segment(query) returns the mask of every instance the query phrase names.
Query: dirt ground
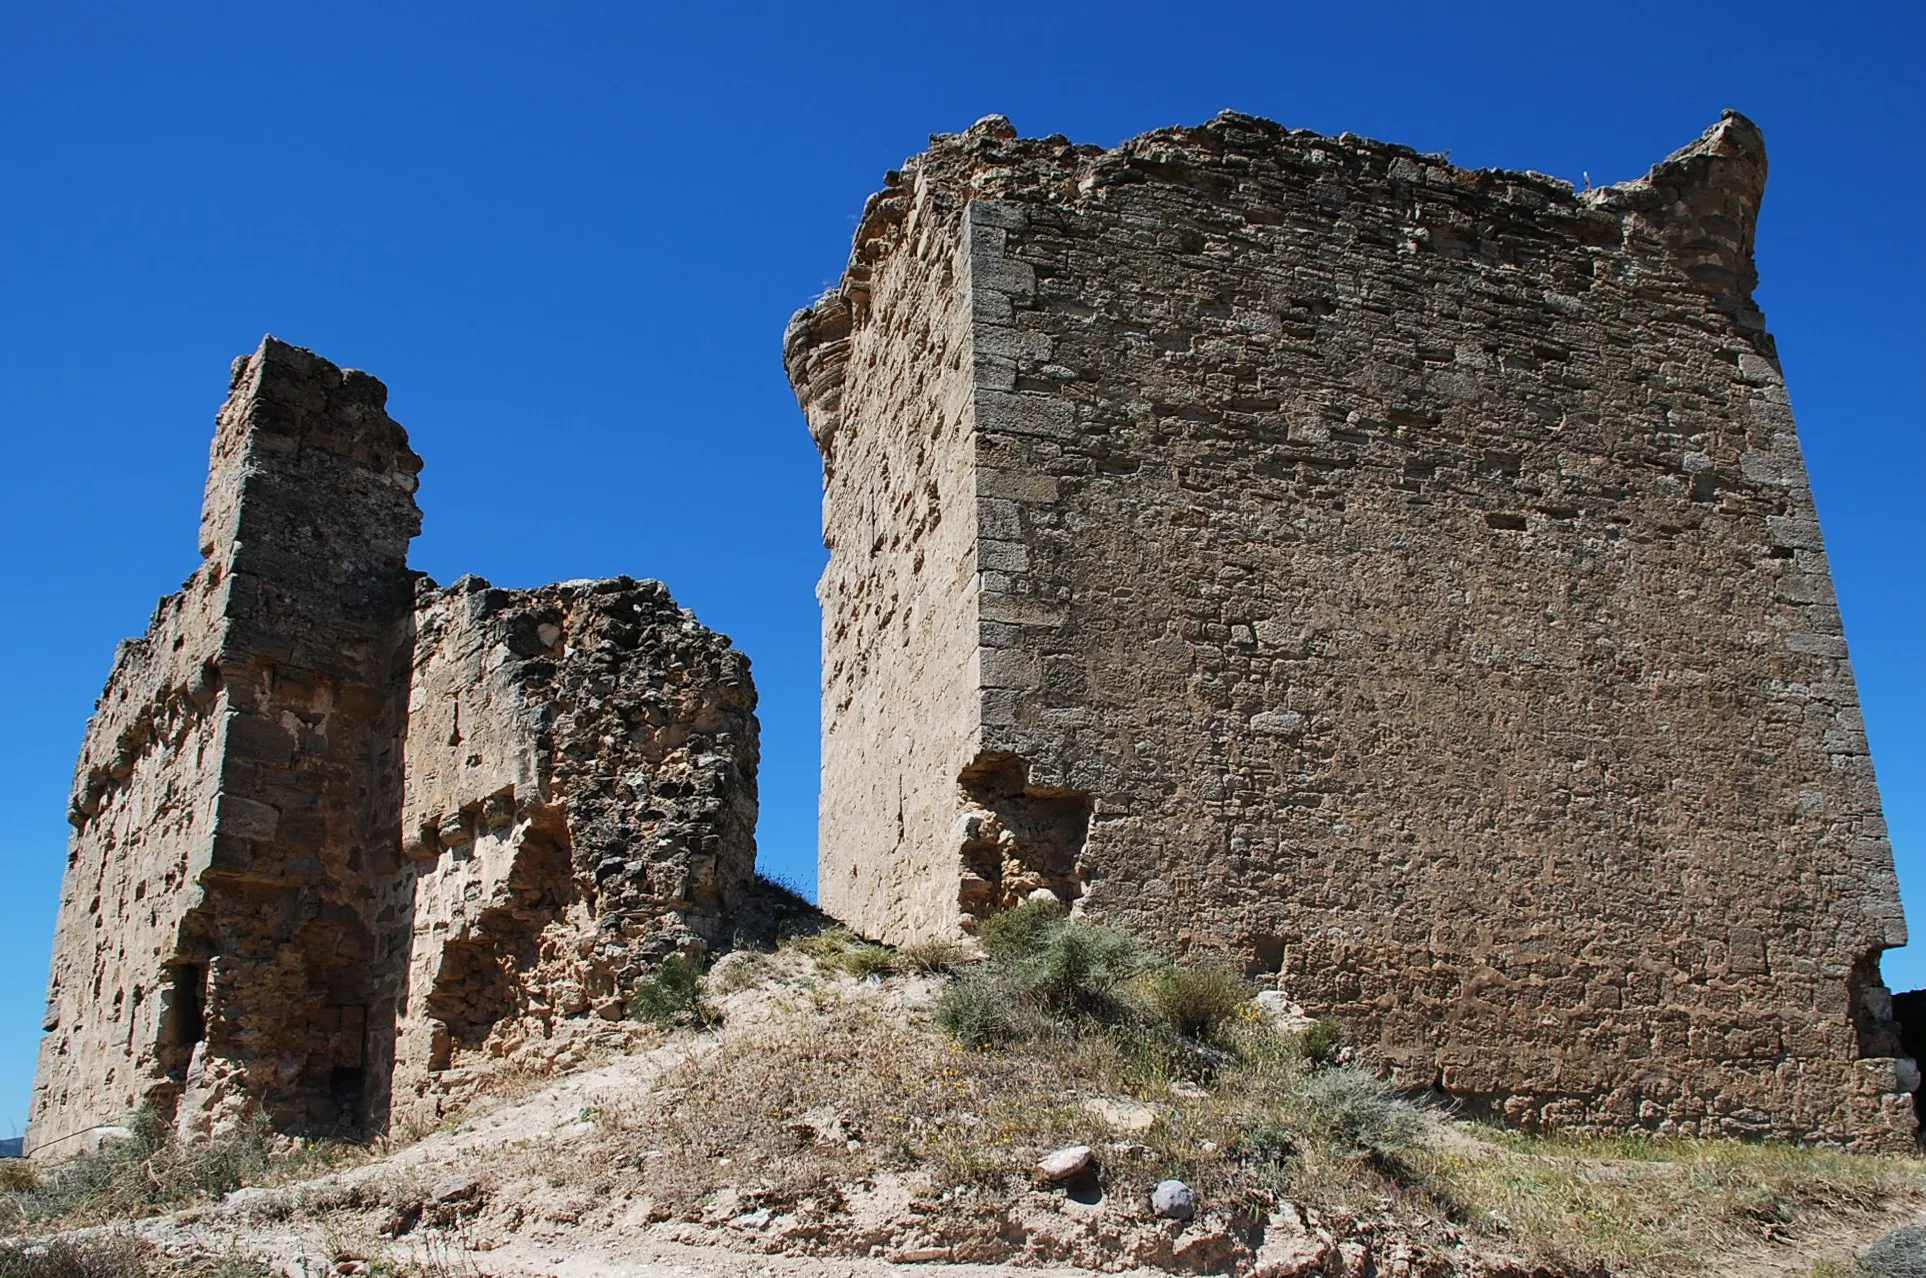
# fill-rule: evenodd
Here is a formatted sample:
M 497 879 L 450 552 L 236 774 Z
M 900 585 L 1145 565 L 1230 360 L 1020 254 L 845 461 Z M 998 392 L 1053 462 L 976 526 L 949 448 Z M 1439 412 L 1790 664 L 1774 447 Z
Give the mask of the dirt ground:
M 678 1075 L 723 1069 L 774 1005 L 767 989 L 727 995 L 723 1032 L 672 1035 L 655 1047 L 581 1069 L 527 1095 L 480 1107 L 389 1153 L 300 1183 L 240 1189 L 219 1202 L 123 1226 L 171 1256 L 187 1261 L 248 1253 L 301 1278 L 365 1274 L 375 1278 L 478 1278 L 488 1276 L 686 1275 L 690 1278 L 880 1278 L 884 1275 L 1001 1278 L 1025 1275 L 1235 1273 L 1244 1278 L 1547 1278 L 1607 1271 L 1537 1264 L 1469 1231 L 1396 1214 L 1340 1219 L 1285 1202 L 1258 1231 L 1226 1242 L 1237 1225 L 1203 1212 L 1191 1223 L 1152 1219 L 1138 1204 L 1088 1199 L 1042 1184 L 994 1205 L 995 1225 L 958 1234 L 955 1216 L 929 1212 L 929 1193 L 885 1174 L 839 1188 L 833 1227 L 800 1208 L 745 1192 L 705 1190 L 698 1206 L 666 1209 L 608 1170 L 636 1153 L 610 1116 L 646 1114 Z M 1640 1266 L 1626 1274 L 1715 1273 L 1740 1278 L 1806 1278 L 1843 1274 L 1863 1248 L 1902 1223 L 1926 1223 L 1926 1184 L 1916 1191 L 1863 1199 L 1793 1234 L 1770 1230 L 1720 1251 L 1713 1267 Z M 839 998 L 878 1000 L 896 1010 L 927 996 L 926 983 L 843 981 Z

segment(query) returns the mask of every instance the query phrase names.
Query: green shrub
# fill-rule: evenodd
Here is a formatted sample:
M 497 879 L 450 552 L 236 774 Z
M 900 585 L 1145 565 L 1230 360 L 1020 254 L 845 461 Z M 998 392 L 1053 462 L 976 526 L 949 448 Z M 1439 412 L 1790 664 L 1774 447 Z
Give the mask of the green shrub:
M 1337 1018 L 1328 1015 L 1319 1018 L 1300 1035 L 1299 1048 L 1305 1058 L 1317 1064 L 1327 1065 L 1335 1062 L 1342 1047 L 1343 1035 L 1342 1025 Z
M 1320 1072 L 1311 1079 L 1304 1094 L 1308 1109 L 1324 1136 L 1343 1152 L 1383 1162 L 1394 1162 L 1423 1145 L 1435 1127 L 1435 1115 L 1401 1097 L 1388 1082 L 1356 1068 L 1339 1067 Z
M 1038 943 L 1032 951 L 997 964 L 1013 991 L 1060 1017 L 1115 1022 L 1128 1016 L 1132 1009 L 1125 995 L 1125 985 L 1145 967 L 1146 957 L 1130 938 L 1104 928 L 1061 919 L 1037 931 Z
M 1026 902 L 985 920 L 978 935 L 990 961 L 949 987 L 937 1000 L 937 1022 L 968 1046 L 981 1046 L 1059 1034 L 1080 1035 L 1086 1025 L 1102 1024 L 1117 1027 L 1143 1020 L 1128 986 L 1148 965 L 1147 955 L 1123 934 L 1069 919 L 1063 908 L 1053 901 Z
M 700 969 L 678 953 L 665 959 L 655 974 L 635 982 L 630 991 L 628 1009 L 631 1019 L 650 1022 L 666 1028 L 682 1025 L 692 1025 L 703 1028 L 719 1023 L 719 1014 L 702 997 Z
M 1199 1042 L 1214 1042 L 1248 1002 L 1251 992 L 1245 979 L 1221 967 L 1161 964 L 1149 969 L 1142 981 L 1144 999 L 1150 1013 L 1174 1033 Z
M 1042 947 L 1048 934 L 1067 918 L 1067 912 L 1058 902 L 1047 900 L 1031 900 L 994 914 L 982 922 L 977 936 L 986 955 L 993 961 L 1019 958 L 1033 953 Z
M 1297 1159 L 1300 1149 L 1298 1137 L 1292 1129 L 1283 1123 L 1274 1121 L 1260 1121 L 1240 1135 L 1235 1144 L 1234 1151 L 1239 1160 L 1247 1164 L 1275 1169 L 1284 1169 Z
M 1020 1024 L 1014 1013 L 1010 991 L 1002 982 L 986 976 L 957 980 L 943 990 L 934 1004 L 935 1020 L 941 1028 L 967 1047 L 978 1048 L 1011 1042 L 1020 1037 Z

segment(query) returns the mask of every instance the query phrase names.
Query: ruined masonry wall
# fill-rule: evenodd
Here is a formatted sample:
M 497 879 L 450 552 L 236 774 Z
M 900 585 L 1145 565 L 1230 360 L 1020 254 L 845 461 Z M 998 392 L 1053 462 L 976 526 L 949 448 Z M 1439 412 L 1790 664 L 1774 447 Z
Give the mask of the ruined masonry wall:
M 1641 182 L 1582 195 L 1538 175 L 1464 171 L 1401 147 L 1316 136 L 1229 114 L 1199 129 L 1160 130 L 1112 151 L 1018 138 L 999 120 L 941 140 L 885 187 L 955 211 L 944 234 L 967 249 L 975 351 L 969 446 L 978 480 L 979 756 L 956 772 L 958 824 L 946 844 L 893 855 L 950 866 L 957 906 L 940 935 L 1043 884 L 1088 913 L 1187 952 L 1282 977 L 1408 1086 L 1436 1087 L 1522 1122 L 1907 1144 L 1917 1072 L 1894 1040 L 1877 955 L 1905 940 L 1895 877 L 1823 552 L 1777 358 L 1749 294 L 1764 154 L 1755 128 L 1732 115 Z M 911 312 L 857 326 L 854 344 L 913 349 L 925 317 Z M 824 838 L 822 881 L 878 874 L 860 846 Z M 825 596 L 826 664 L 863 659 L 835 610 L 856 592 Z M 848 490 L 830 482 L 825 527 L 849 520 Z M 826 741 L 854 726 L 846 708 L 825 698 Z M 840 394 L 859 403 L 870 366 L 851 361 Z M 846 412 L 843 430 L 891 432 L 893 421 Z
M 85 739 L 72 805 L 73 834 L 57 931 L 47 1024 L 27 1138 L 29 1152 L 59 1159 L 148 1104 L 196 1137 L 260 1116 L 276 1131 L 314 1135 L 368 1134 L 423 1115 L 534 1039 L 566 1039 L 593 1010 L 606 1017 L 649 961 L 727 941 L 730 909 L 754 876 L 756 729 L 747 661 L 650 583 L 621 579 L 510 593 L 470 578 L 440 592 L 404 562 L 421 520 L 413 498 L 420 466 L 377 381 L 270 338 L 238 362 L 214 440 L 202 523 L 202 568 L 158 609 L 146 637 L 123 645 Z
M 200 981 L 177 986 L 168 967 L 185 917 L 198 897 L 191 889 L 208 860 L 222 734 L 209 614 L 218 614 L 224 592 L 205 570 L 158 606 L 145 638 L 121 643 L 108 687 L 85 734 L 70 813 L 74 826 L 56 928 L 48 1002 L 31 1106 L 34 1145 L 56 1157 L 79 1151 L 104 1114 L 130 1113 L 149 1092 L 178 1086 L 192 1049 L 182 1023 Z
M 405 649 L 414 588 L 405 553 L 421 522 L 414 495 L 422 463 L 385 409 L 387 390 L 378 380 L 269 338 L 253 358 L 240 362 L 214 438 L 201 545 L 228 585 L 219 656 L 225 724 L 211 861 L 198 880 L 205 897 L 181 937 L 181 956 L 206 967 L 206 1041 L 191 1064 L 175 1117 L 184 1134 L 204 1133 L 258 1108 L 279 1131 L 359 1130 L 385 1109 L 396 994 L 395 974 L 380 967 L 371 912 L 377 882 L 395 871 L 401 776 L 396 736 L 407 674 Z
M 818 587 L 824 621 L 821 840 L 842 851 L 818 888 L 823 909 L 874 936 L 896 942 L 946 927 L 955 912 L 952 857 L 944 849 L 957 816 L 956 776 L 977 754 L 974 667 L 979 657 L 974 596 L 978 549 L 967 419 L 973 378 L 964 250 L 946 231 L 955 211 L 930 206 L 928 190 L 888 194 L 873 202 L 848 290 L 820 313 L 800 312 L 786 340 L 791 372 L 825 461 L 824 536 L 832 554 Z M 862 368 L 864 376 L 844 380 L 844 367 Z
M 620 1021 L 627 986 L 669 953 L 722 948 L 730 941 L 728 903 L 745 899 L 753 880 L 758 740 L 748 662 L 724 638 L 702 627 L 657 583 L 618 579 L 508 592 L 471 577 L 421 595 L 406 747 L 407 795 L 403 846 L 412 871 L 396 885 L 408 897 L 409 995 L 397 1057 L 395 1122 L 429 1122 L 498 1072 L 540 1070 L 570 1017 Z

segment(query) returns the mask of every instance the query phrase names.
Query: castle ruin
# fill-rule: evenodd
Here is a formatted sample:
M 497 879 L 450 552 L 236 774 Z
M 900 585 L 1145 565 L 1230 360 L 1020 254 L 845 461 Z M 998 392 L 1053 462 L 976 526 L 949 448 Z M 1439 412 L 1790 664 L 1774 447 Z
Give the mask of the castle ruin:
M 757 731 L 748 661 L 651 582 L 621 578 L 506 591 L 469 576 L 444 589 L 406 567 L 421 462 L 386 409 L 382 383 L 270 338 L 237 362 L 214 440 L 200 537 L 203 562 L 179 593 L 163 599 L 144 638 L 123 643 L 85 738 L 71 807 L 72 836 L 56 935 L 47 1018 L 26 1143 L 30 1154 L 62 1158 L 147 1105 L 193 1136 L 259 1117 L 281 1133 L 362 1136 L 435 1113 L 491 1067 L 528 1068 L 530 1050 L 576 1023 L 619 1019 L 627 985 L 668 953 L 721 946 L 753 878 Z
M 1525 1123 L 1911 1145 L 1918 1071 L 1900 1050 L 1878 956 L 1906 939 L 1896 879 L 1822 542 L 1774 344 L 1754 303 L 1753 235 L 1767 168 L 1759 130 L 1733 113 L 1638 181 L 1584 193 L 1539 174 L 1465 170 L 1403 147 L 1311 134 L 1228 112 L 1202 127 L 1158 130 L 1110 150 L 1018 136 L 1000 116 L 933 142 L 867 202 L 842 284 L 790 323 L 784 358 L 824 462 L 822 906 L 868 935 L 895 942 L 948 935 L 1039 891 L 1182 952 L 1282 978 L 1402 1082 Z
M 1190 957 L 1278 979 L 1400 1082 L 1522 1123 L 1910 1146 L 1917 1084 L 1878 966 L 1906 932 L 1845 644 L 1783 379 L 1753 294 L 1752 238 L 1767 168 L 1758 130 L 1733 114 L 1638 181 L 1585 193 L 1538 174 L 1464 170 L 1407 149 L 1230 115 L 1104 149 L 1020 138 L 1000 116 L 936 140 L 868 202 L 842 285 L 791 321 L 784 359 L 824 461 L 822 905 L 886 942 L 955 936 L 1040 893 Z M 197 571 L 120 652 L 83 744 L 28 1150 L 57 1159 L 145 1105 L 195 1137 L 259 1117 L 281 1133 L 366 1135 L 436 1117 L 496 1071 L 531 1069 L 575 1034 L 617 1033 L 628 988 L 663 957 L 724 947 L 752 899 L 757 728 L 747 660 L 650 583 L 624 578 L 504 591 L 471 576 L 442 589 L 407 567 L 420 466 L 377 381 L 271 339 L 236 364 L 211 455 Z

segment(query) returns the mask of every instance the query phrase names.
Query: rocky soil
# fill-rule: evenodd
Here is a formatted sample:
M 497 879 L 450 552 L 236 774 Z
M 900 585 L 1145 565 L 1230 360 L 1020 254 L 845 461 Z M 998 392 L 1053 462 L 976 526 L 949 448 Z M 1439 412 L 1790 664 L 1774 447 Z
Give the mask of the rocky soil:
M 1142 1162 L 1158 1106 L 1122 1099 L 1082 1109 L 1101 1118 L 1118 1138 L 1090 1149 L 1095 1175 L 1059 1166 L 999 1193 L 943 1189 L 921 1172 L 882 1167 L 851 1181 L 778 1185 L 764 1174 L 732 1178 L 728 1154 L 706 1169 L 675 1160 L 688 1152 L 646 1147 L 661 1107 L 672 1105 L 689 1077 L 721 1078 L 750 1057 L 753 1041 L 799 1014 L 821 1021 L 852 1013 L 893 1018 L 909 1038 L 941 977 L 815 975 L 793 955 L 749 988 L 718 996 L 721 1029 L 664 1035 L 644 1050 L 595 1061 L 531 1094 L 473 1111 L 405 1146 L 307 1181 L 237 1190 L 220 1201 L 123 1226 L 171 1258 L 186 1261 L 250 1254 L 291 1275 L 668 1275 L 791 1278 L 928 1273 L 974 1278 L 1034 1273 L 1234 1274 L 1254 1278 L 1559 1278 L 1563 1275 L 1720 1273 L 1795 1278 L 1842 1273 L 1881 1236 L 1910 1223 L 1926 1224 L 1926 1192 L 1842 1195 L 1836 1212 L 1789 1227 L 1768 1226 L 1689 1265 L 1662 1256 L 1628 1267 L 1550 1257 L 1524 1240 L 1416 1210 L 1411 1200 L 1275 1200 L 1260 1211 L 1180 1196 Z M 768 1120 L 800 1151 L 861 1145 L 835 1113 L 778 1114 Z M 1489 1152 L 1469 1125 L 1444 1122 L 1436 1139 L 1474 1159 Z

